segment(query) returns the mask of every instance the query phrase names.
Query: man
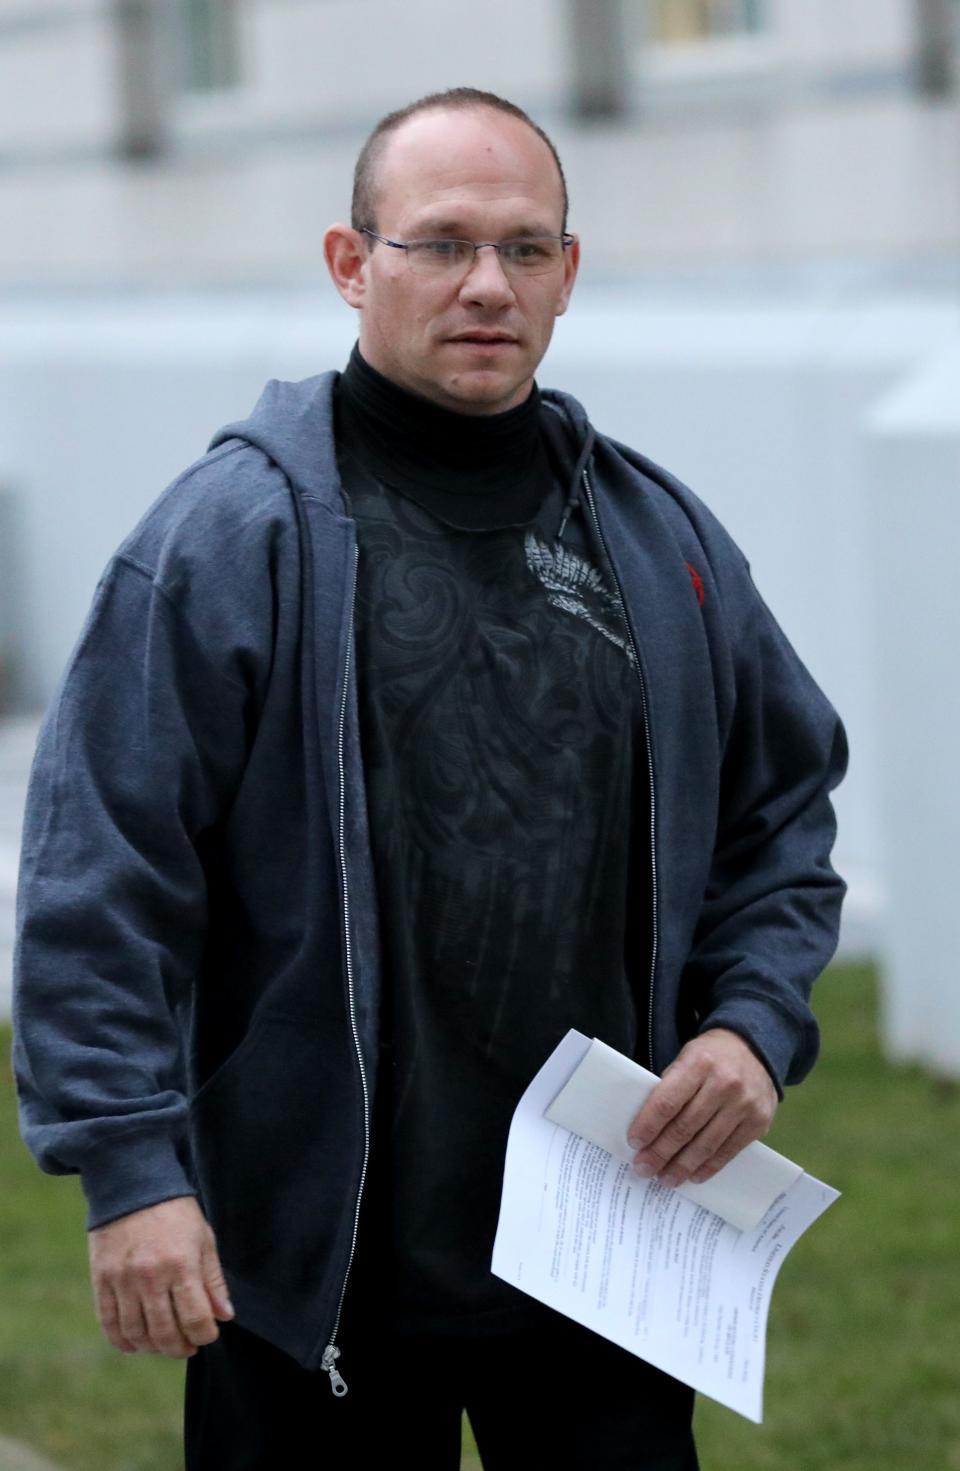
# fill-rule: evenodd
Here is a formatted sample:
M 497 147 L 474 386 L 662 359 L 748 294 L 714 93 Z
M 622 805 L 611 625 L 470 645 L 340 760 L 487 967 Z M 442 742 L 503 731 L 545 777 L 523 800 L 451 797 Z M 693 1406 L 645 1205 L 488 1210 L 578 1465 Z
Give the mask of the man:
M 44 1170 L 82 1174 L 97 1315 L 116 1348 L 187 1357 L 187 1467 L 307 1466 L 320 1453 L 414 1451 L 423 1467 L 458 1465 L 460 1413 L 466 1406 L 487 1468 L 545 1458 L 566 1466 L 696 1467 L 689 1389 L 498 1280 L 489 1270 L 508 1120 L 529 1079 L 571 1025 L 664 1073 L 633 1125 L 639 1171 L 670 1183 L 706 1179 L 769 1126 L 784 1086 L 805 1076 L 818 1050 L 808 990 L 834 949 L 843 886 L 828 862 L 835 829 L 829 794 L 846 767 L 843 728 L 756 593 L 743 557 L 702 503 L 659 467 L 593 430 L 575 399 L 538 389 L 533 377 L 574 286 L 581 247 L 567 231 L 566 184 L 552 143 L 521 111 L 488 94 L 458 88 L 391 115 L 376 128 L 356 167 L 352 222 L 327 231 L 324 255 L 338 291 L 360 314 L 359 340 L 345 373 L 268 386 L 250 419 L 226 427 L 142 519 L 111 560 L 41 733 L 28 798 L 19 902 L 14 1055 L 24 1137 Z

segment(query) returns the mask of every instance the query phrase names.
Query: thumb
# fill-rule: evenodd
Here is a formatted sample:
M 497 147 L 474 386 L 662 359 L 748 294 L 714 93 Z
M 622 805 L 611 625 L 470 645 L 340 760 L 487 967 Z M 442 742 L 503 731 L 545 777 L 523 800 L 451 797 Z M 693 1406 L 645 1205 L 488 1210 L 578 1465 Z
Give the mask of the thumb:
M 215 1244 L 212 1240 L 205 1244 L 202 1250 L 201 1267 L 202 1279 L 217 1316 L 223 1319 L 235 1317 L 235 1311 L 229 1297 L 229 1293 Z

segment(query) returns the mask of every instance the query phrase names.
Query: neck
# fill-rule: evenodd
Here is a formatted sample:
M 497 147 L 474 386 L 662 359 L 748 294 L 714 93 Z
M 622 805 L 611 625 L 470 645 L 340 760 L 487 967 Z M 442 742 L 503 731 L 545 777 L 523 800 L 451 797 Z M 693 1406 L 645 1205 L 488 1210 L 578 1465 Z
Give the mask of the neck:
M 370 365 L 355 344 L 340 386 L 360 412 L 377 421 L 381 428 L 401 449 L 405 446 L 427 455 L 432 463 L 442 459 L 453 470 L 485 464 L 500 466 L 530 456 L 539 434 L 540 395 L 536 384 L 522 404 L 497 414 L 469 414 L 454 410 L 405 388 Z
M 481 416 L 456 413 L 402 387 L 369 366 L 356 344 L 337 386 L 338 437 L 351 455 L 377 480 L 411 497 L 439 515 L 445 507 L 452 524 L 471 530 L 488 524 L 492 515 L 500 525 L 523 524 L 536 511 L 549 477 L 540 431 L 540 395 L 536 384 L 525 402 L 502 413 Z

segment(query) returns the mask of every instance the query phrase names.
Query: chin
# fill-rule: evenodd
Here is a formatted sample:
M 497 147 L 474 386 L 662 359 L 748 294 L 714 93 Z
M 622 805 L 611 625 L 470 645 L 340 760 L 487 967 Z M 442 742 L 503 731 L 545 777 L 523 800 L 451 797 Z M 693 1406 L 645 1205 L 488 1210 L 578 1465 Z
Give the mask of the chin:
M 529 390 L 524 388 L 524 384 L 496 379 L 493 374 L 478 373 L 458 377 L 456 382 L 445 386 L 446 396 L 465 412 L 500 412 L 519 403 L 526 397 Z

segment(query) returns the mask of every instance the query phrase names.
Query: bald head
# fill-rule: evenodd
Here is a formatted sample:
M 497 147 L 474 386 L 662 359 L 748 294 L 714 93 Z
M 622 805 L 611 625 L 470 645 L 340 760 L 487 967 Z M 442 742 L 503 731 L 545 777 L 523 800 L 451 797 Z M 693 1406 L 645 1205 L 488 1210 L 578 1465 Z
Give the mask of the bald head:
M 377 229 L 383 186 L 383 167 L 387 154 L 393 152 L 393 142 L 401 132 L 409 134 L 411 123 L 426 114 L 458 112 L 467 109 L 478 113 L 480 122 L 485 116 L 492 124 L 509 117 L 541 139 L 545 151 L 544 168 L 554 174 L 559 195 L 561 217 L 557 225 L 561 233 L 566 231 L 569 205 L 566 182 L 559 156 L 550 138 L 521 108 L 494 94 L 471 88 L 455 88 L 444 92 L 431 94 L 385 116 L 376 126 L 364 144 L 355 166 L 351 219 L 353 229 Z M 430 146 L 443 149 L 442 132 L 438 139 L 435 133 Z M 414 130 L 414 138 L 423 130 Z

